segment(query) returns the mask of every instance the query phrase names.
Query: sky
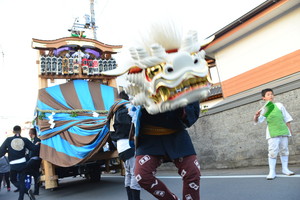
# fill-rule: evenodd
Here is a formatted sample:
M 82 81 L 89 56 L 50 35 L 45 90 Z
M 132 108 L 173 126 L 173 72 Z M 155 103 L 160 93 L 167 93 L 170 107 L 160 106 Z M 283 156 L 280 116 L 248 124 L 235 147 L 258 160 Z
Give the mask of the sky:
M 0 144 L 7 130 L 11 130 L 15 124 L 20 124 L 33 119 L 38 90 L 38 71 L 36 63 L 37 58 L 37 50 L 31 48 L 32 38 L 47 40 L 54 40 L 62 37 L 66 37 L 70 36 L 69 28 L 71 28 L 76 16 L 81 18 L 86 14 L 90 14 L 90 0 L 13 0 L 0 0 L 0 72 L 1 76 L 0 81 Z M 116 59 L 119 65 L 122 65 L 122 55 L 126 55 L 127 45 L 129 45 L 136 35 L 136 30 L 140 29 L 152 18 L 159 18 L 163 19 L 169 16 L 173 16 L 181 20 L 184 24 L 186 29 L 198 30 L 198 37 L 203 39 L 211 35 L 259 5 L 265 0 L 189 0 L 182 1 L 166 0 L 94 0 L 94 5 L 95 19 L 97 27 L 97 40 L 106 44 L 115 45 L 125 45 L 119 54 L 120 60 Z M 118 79 L 118 84 L 122 85 L 122 79 Z

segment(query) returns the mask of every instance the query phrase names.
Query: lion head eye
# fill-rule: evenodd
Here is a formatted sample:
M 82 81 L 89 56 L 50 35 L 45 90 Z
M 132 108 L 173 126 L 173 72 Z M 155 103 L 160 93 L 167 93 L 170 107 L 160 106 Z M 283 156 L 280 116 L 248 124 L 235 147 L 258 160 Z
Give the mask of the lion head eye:
M 194 60 L 194 64 L 198 64 L 199 61 L 198 58 L 195 58 Z
M 174 71 L 173 67 L 169 66 L 164 70 L 168 73 L 170 73 Z

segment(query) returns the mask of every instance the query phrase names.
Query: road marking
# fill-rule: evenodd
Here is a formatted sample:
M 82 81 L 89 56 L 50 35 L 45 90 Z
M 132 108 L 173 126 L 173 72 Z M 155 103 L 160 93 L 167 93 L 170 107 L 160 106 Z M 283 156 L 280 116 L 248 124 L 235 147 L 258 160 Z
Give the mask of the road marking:
M 201 179 L 214 179 L 223 178 L 221 179 L 228 178 L 266 178 L 267 175 L 229 175 L 227 176 L 201 176 Z M 276 175 L 277 178 L 300 178 L 300 175 L 287 176 L 285 175 Z M 178 178 L 178 179 L 182 177 L 178 176 L 156 176 L 159 178 L 170 178 L 170 179 L 174 178 L 174 179 Z
M 267 175 L 228 175 L 226 176 L 201 176 L 201 179 L 213 179 L 236 178 L 266 178 Z M 159 175 L 161 176 L 157 176 L 157 178 L 172 179 L 181 179 L 182 177 L 178 175 L 179 176 L 163 176 Z M 285 175 L 276 175 L 276 178 L 300 178 L 300 175 L 287 176 Z M 119 178 L 124 176 L 116 175 L 113 176 L 109 175 L 104 175 L 103 178 L 105 177 L 110 178 Z

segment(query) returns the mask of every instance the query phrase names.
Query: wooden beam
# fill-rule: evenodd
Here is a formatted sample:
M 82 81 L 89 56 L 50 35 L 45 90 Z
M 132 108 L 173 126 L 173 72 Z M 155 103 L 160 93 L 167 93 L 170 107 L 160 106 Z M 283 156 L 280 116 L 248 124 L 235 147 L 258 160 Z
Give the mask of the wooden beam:
M 55 166 L 51 163 L 45 160 L 42 160 L 43 170 L 44 170 L 44 174 L 43 178 L 45 182 L 45 189 L 50 189 L 58 187 L 58 177 L 59 176 L 55 175 Z

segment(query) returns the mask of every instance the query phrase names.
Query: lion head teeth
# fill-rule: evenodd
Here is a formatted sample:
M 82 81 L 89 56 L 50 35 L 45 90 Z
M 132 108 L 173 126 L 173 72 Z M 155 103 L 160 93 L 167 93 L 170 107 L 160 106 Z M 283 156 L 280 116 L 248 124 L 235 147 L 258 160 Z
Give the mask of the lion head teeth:
M 144 81 L 145 83 L 145 78 L 144 73 L 131 73 L 133 74 L 129 74 L 126 76 L 126 80 L 131 83 L 134 84 L 143 85 Z

